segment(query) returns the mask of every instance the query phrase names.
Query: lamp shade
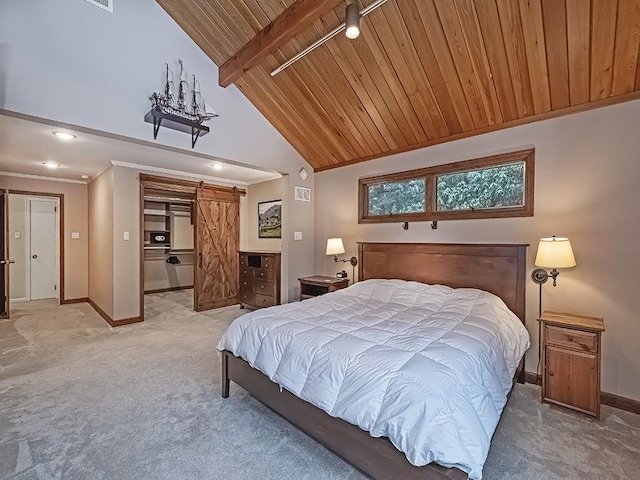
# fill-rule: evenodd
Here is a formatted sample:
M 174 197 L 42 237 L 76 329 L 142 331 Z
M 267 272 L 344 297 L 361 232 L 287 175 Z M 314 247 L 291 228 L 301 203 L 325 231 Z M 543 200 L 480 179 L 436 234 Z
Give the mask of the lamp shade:
M 341 238 L 334 238 L 336 237 L 327 239 L 326 251 L 326 255 L 340 255 L 345 253 L 343 242 Z
M 540 239 L 534 265 L 545 268 L 568 268 L 576 266 L 576 263 L 571 244 L 568 238 L 556 238 L 555 236 L 550 238 L 544 238 Z

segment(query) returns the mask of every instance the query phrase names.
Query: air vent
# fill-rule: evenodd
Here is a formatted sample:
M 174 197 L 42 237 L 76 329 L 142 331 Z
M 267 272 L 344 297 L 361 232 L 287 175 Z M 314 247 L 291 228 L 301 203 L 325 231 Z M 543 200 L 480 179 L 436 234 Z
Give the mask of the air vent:
M 294 191 L 294 197 L 296 201 L 311 202 L 311 189 L 309 188 L 299 186 L 295 186 Z
M 91 4 L 108 11 L 112 13 L 113 13 L 113 4 L 114 0 L 84 0 Z

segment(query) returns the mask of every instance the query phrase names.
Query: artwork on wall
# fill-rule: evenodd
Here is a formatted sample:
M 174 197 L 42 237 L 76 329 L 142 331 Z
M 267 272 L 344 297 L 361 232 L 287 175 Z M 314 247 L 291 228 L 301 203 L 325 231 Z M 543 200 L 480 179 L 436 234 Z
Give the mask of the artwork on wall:
M 274 200 L 272 201 L 262 202 L 258 203 L 258 238 L 281 238 L 282 216 L 282 200 Z

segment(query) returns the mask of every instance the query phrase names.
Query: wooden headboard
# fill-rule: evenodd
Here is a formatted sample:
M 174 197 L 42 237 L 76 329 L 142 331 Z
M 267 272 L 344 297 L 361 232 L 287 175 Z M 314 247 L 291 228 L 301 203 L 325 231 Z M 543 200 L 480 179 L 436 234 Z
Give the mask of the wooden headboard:
M 528 244 L 467 244 L 423 243 L 379 243 L 359 242 L 359 280 L 376 279 L 400 279 L 425 283 L 446 285 L 456 288 L 476 288 L 490 292 L 500 297 L 524 324 L 525 319 L 526 252 Z

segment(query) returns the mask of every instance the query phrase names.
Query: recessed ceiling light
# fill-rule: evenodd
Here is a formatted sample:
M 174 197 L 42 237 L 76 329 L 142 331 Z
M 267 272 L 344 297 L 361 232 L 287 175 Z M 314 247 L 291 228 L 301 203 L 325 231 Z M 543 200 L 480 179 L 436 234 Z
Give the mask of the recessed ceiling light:
M 210 166 L 216 170 L 222 170 L 224 167 L 224 165 L 220 163 L 215 163 Z
M 81 175 L 81 178 L 86 179 L 90 178 L 89 177 L 89 175 Z
M 49 168 L 54 169 L 59 168 L 60 166 L 59 164 L 52 161 L 46 161 L 48 162 L 43 162 L 43 165 Z
M 57 137 L 63 140 L 68 140 L 77 139 L 76 135 L 66 132 L 54 131 L 53 134 Z

